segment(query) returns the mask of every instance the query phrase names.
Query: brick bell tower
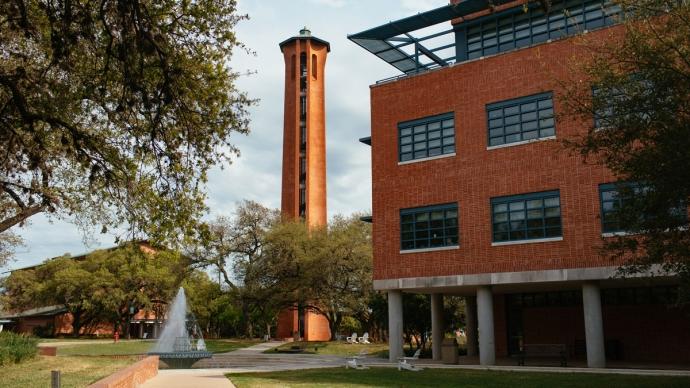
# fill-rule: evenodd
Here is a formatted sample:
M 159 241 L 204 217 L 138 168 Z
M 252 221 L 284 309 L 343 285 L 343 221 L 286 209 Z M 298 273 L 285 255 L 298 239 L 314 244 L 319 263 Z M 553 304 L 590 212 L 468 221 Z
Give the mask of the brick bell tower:
M 325 104 L 325 62 L 330 49 L 328 42 L 313 36 L 305 26 L 298 35 L 281 42 L 279 46 L 284 56 L 285 70 L 283 149 L 281 208 L 282 216 L 297 219 L 301 219 L 311 228 L 327 226 L 326 171 Z M 280 338 L 294 338 L 296 333 L 304 340 L 319 341 L 330 339 L 330 332 L 327 320 L 322 316 L 299 306 L 280 312 L 278 319 L 276 336 Z

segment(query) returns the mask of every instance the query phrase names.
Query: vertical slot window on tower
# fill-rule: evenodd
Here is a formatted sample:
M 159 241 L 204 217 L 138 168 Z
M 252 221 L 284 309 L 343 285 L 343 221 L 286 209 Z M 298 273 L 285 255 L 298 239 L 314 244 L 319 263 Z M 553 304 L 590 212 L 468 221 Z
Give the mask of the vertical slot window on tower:
M 303 218 L 305 217 L 306 213 L 306 189 L 304 184 L 300 184 L 299 195 L 299 216 Z
M 300 182 L 303 183 L 306 177 L 306 159 L 303 155 L 301 158 L 300 156 Z
M 301 53 L 300 58 L 300 91 L 303 91 L 302 92 L 306 91 L 307 85 L 307 62 L 306 55 L 305 53 Z
M 440 115 L 427 117 L 411 121 L 403 122 L 398 124 L 399 144 L 399 162 L 403 162 L 455 153 L 455 136 L 454 113 L 447 113 Z
M 302 124 L 300 127 L 300 150 L 305 151 L 306 149 L 307 138 L 306 133 L 306 126 Z
M 312 54 L 311 72 L 313 81 L 314 80 L 317 80 L 318 76 L 317 65 L 317 58 L 316 54 Z
M 302 95 L 304 96 L 300 96 L 300 120 L 306 120 L 307 107 L 307 103 L 306 96 Z

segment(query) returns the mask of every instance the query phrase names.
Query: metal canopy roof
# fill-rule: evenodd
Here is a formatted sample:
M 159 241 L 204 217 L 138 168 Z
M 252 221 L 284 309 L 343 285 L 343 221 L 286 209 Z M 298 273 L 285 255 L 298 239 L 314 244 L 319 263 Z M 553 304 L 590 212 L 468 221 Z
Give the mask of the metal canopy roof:
M 348 39 L 405 73 L 412 73 L 436 67 L 445 66 L 455 59 L 455 54 L 443 58 L 439 53 L 444 50 L 454 49 L 454 42 L 431 48 L 424 46 L 424 42 L 452 32 L 452 26 L 447 30 L 420 38 L 414 37 L 409 33 L 475 13 L 489 8 L 491 4 L 495 7 L 515 0 L 466 0 L 456 4 L 451 4 L 419 14 L 395 21 L 358 33 L 348 35 Z

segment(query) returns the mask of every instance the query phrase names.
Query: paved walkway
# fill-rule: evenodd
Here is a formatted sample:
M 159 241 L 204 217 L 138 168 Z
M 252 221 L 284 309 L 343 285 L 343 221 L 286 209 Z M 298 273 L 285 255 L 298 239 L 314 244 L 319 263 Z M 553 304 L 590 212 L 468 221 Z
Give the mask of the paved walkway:
M 140 388 L 193 388 L 197 387 L 210 388 L 235 388 L 234 384 L 224 375 L 227 371 L 220 369 L 181 369 L 175 370 L 165 369 L 159 371 L 157 376 L 140 386 Z

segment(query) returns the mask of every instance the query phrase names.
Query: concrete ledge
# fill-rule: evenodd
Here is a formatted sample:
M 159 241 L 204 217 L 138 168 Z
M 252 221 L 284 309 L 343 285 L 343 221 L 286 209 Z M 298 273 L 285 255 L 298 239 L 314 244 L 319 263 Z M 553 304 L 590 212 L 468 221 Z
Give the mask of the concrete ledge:
M 148 380 L 154 377 L 158 374 L 159 356 L 149 356 L 105 378 L 100 380 L 88 387 L 91 388 L 134 388 L 138 387 Z
M 604 280 L 614 278 L 619 267 L 615 266 L 595 267 L 532 271 L 487 273 L 443 276 L 388 279 L 380 279 L 374 280 L 374 290 L 393 290 L 397 289 L 404 290 L 456 287 L 488 286 L 556 282 Z M 654 265 L 649 274 L 639 274 L 630 277 L 662 276 L 660 265 Z

